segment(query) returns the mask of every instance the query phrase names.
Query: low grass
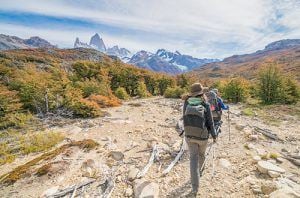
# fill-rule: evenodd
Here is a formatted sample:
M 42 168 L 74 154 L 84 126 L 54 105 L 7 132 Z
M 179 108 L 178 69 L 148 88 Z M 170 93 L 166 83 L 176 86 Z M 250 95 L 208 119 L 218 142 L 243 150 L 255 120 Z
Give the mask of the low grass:
M 254 112 L 253 108 L 250 108 L 248 107 L 242 110 L 242 114 L 246 116 L 251 116 L 251 117 L 255 116 L 255 110 Z
M 36 158 L 24 164 L 19 166 L 10 172 L 1 176 L 0 177 L 0 183 L 8 185 L 10 185 L 14 183 L 18 180 L 23 177 L 25 173 L 27 173 L 30 168 L 40 162 L 50 160 L 62 153 L 66 151 L 68 148 L 76 146 L 86 151 L 93 149 L 99 145 L 98 143 L 93 140 L 89 139 L 85 139 L 87 140 L 78 141 L 63 145 L 56 149 L 49 152 L 47 152 Z M 41 175 L 46 174 L 47 170 L 49 170 L 50 166 L 45 165 L 38 169 L 37 174 Z
M 0 143 L 0 165 L 13 162 L 17 155 L 25 155 L 38 152 L 47 151 L 60 142 L 64 139 L 64 136 L 60 133 L 55 132 L 51 131 L 43 132 L 28 132 L 24 134 L 12 130 L 10 131 L 2 132 L 2 140 Z

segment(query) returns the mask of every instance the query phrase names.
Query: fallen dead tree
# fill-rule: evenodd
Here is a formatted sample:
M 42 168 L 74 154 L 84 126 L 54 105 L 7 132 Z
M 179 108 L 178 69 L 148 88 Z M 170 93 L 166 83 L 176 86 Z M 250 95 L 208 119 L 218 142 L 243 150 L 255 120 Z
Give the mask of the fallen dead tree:
M 147 173 L 149 169 L 152 165 L 154 163 L 155 159 L 158 159 L 159 152 L 156 143 L 153 147 L 151 155 L 147 164 L 142 171 L 141 171 L 137 174 L 137 178 L 139 178 L 143 177 Z
M 68 148 L 73 147 L 78 147 L 84 150 L 89 150 L 94 149 L 97 145 L 98 147 L 98 143 L 93 140 L 89 139 L 84 139 L 86 140 L 72 142 L 61 146 L 58 148 L 49 152 L 45 153 L 38 157 L 26 163 L 15 168 L 15 169 L 8 173 L 1 176 L 0 177 L 0 183 L 10 185 L 14 183 L 18 180 L 32 167 L 40 162 L 50 160 L 54 158 L 68 149 Z
M 65 196 L 70 193 L 72 193 L 71 197 L 75 197 L 76 195 L 76 191 L 85 186 L 89 185 L 97 180 L 95 179 L 92 179 L 88 180 L 79 184 L 73 185 L 66 188 L 62 190 L 51 195 L 47 196 L 47 198 L 59 198 Z
M 282 153 L 283 157 L 284 158 L 291 162 L 293 164 L 299 167 L 300 165 L 300 155 L 298 155 L 287 153 Z
M 254 129 L 258 132 L 271 139 L 277 141 L 282 141 L 283 143 L 283 140 L 279 138 L 277 134 L 273 133 L 271 130 L 267 129 L 263 129 L 259 127 L 255 126 L 254 125 Z
M 186 144 L 185 138 L 183 138 L 180 150 L 175 158 L 170 164 L 163 172 L 162 174 L 164 175 L 168 174 L 178 161 L 179 161 L 185 150 Z

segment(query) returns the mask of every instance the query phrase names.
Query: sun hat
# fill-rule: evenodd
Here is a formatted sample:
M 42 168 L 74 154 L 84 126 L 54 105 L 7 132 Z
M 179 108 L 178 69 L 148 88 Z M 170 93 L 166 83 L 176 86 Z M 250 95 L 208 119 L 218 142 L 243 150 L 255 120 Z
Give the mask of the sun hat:
M 203 93 L 203 86 L 199 83 L 195 83 L 193 84 L 192 84 L 190 88 L 190 92 L 189 96 L 196 97 L 194 96 L 202 95 Z

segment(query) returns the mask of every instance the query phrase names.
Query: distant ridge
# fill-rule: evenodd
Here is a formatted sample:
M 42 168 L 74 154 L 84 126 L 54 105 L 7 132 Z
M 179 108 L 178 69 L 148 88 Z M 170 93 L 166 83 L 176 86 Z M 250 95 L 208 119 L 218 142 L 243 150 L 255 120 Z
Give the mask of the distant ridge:
M 230 57 L 226 58 L 222 61 L 214 63 L 210 63 L 199 67 L 188 73 L 189 75 L 198 79 L 213 79 L 226 78 L 232 76 L 242 76 L 249 79 L 253 78 L 257 74 L 258 70 L 266 64 L 268 64 L 271 62 L 278 64 L 282 68 L 284 72 L 290 73 L 295 76 L 300 82 L 300 39 L 286 39 L 273 42 L 267 45 L 263 50 L 259 50 L 253 53 L 241 55 L 234 55 Z
M 18 37 L 14 36 L 4 35 L 5 34 L 0 34 L 0 50 L 22 49 L 33 48 L 57 48 L 49 42 L 48 41 L 37 36 L 30 37 L 29 39 L 22 39 Z

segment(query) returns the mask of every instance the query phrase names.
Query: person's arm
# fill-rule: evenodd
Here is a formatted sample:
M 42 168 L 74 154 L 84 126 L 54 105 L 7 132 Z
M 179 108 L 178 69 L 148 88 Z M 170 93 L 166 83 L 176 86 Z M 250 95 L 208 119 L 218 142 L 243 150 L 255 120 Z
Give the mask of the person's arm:
M 205 114 L 206 122 L 206 126 L 210 134 L 212 135 L 213 139 L 216 139 L 217 135 L 214 125 L 214 123 L 212 113 L 210 109 L 210 105 L 207 103 L 205 103 L 205 107 L 206 109 Z
M 218 98 L 218 102 L 220 105 L 221 109 L 225 110 L 229 110 L 229 106 L 225 104 L 224 103 L 222 99 L 220 98 Z

